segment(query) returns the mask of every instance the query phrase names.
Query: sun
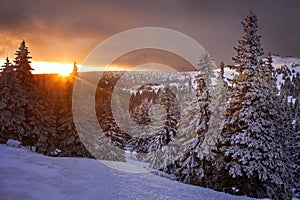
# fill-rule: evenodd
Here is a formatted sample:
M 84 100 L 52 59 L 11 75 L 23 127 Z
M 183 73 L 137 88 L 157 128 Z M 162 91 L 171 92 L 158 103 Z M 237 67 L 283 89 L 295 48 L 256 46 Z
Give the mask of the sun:
M 64 77 L 69 76 L 71 72 L 69 70 L 61 69 L 58 73 L 59 75 Z

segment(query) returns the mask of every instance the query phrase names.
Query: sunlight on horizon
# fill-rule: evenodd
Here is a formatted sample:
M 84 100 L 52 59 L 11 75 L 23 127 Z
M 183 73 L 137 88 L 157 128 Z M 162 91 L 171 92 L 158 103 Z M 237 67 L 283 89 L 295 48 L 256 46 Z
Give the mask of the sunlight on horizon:
M 31 66 L 34 70 L 31 72 L 34 74 L 58 74 L 62 76 L 67 76 L 72 72 L 74 65 L 74 63 L 63 63 L 57 62 L 37 61 L 33 61 L 35 60 L 31 61 Z M 108 67 L 102 66 L 104 67 L 96 66 L 81 66 L 81 65 L 77 63 L 78 71 L 79 72 L 103 71 L 160 71 L 162 66 L 161 64 L 155 63 L 148 63 L 141 65 L 133 67 L 133 66 L 111 65 Z M 5 59 L 1 59 L 2 61 L 0 65 L 1 66 L 3 66 L 5 62 Z M 10 63 L 13 63 L 12 59 Z
M 31 60 L 31 66 L 34 70 L 31 72 L 34 74 L 59 74 L 63 76 L 67 76 L 68 75 L 72 72 L 74 64 L 75 63 L 67 63 L 53 62 L 41 61 L 37 61 Z M 2 66 L 4 65 L 6 61 L 4 60 L 7 58 L 2 58 L 0 59 L 1 61 L 0 66 Z M 12 59 L 10 59 L 10 61 L 13 65 L 14 64 Z M 79 66 L 78 64 L 77 66 Z
M 34 74 L 52 74 L 57 73 L 63 76 L 67 76 L 72 72 L 74 63 L 68 63 L 50 62 L 36 61 L 32 61 L 31 65 L 34 70 L 31 72 Z

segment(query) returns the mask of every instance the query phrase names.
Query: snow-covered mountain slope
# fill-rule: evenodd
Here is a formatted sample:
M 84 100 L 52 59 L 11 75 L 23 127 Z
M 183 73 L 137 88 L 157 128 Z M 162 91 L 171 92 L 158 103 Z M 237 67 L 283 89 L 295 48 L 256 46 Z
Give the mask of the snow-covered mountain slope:
M 290 57 L 281 57 L 274 55 L 272 55 L 273 64 L 272 62 L 272 64 L 276 70 L 277 74 L 276 73 L 277 81 L 277 85 L 279 90 L 281 89 L 280 86 L 286 82 L 283 80 L 287 75 L 290 79 L 291 82 L 294 75 L 295 78 L 298 71 L 299 74 L 300 72 L 300 58 Z M 224 76 L 227 78 L 228 78 L 232 79 L 235 73 L 237 72 L 226 67 Z M 284 69 L 287 69 L 289 70 L 285 72 L 288 74 L 283 73 L 283 71 L 285 71 Z M 283 69 L 284 70 L 280 70 L 281 69 Z
M 278 89 L 281 89 L 281 85 L 285 83 L 285 80 L 284 80 L 286 76 L 289 77 L 292 83 L 293 77 L 296 77 L 297 73 L 300 73 L 300 58 L 288 57 L 281 57 L 272 55 L 273 62 L 273 66 L 275 67 L 277 74 L 277 83 Z M 279 69 L 286 69 L 285 71 L 281 70 Z M 285 73 L 282 72 L 286 71 L 285 72 Z
M 273 66 L 276 68 L 280 68 L 281 66 L 285 65 L 289 67 L 296 66 L 300 66 L 300 58 L 290 57 L 281 57 L 274 55 L 272 55 L 273 62 Z
M 84 199 L 178 199 L 193 199 L 204 200 L 221 199 L 225 200 L 240 199 L 251 199 L 247 197 L 235 196 L 200 187 L 184 184 L 164 178 L 158 176 L 151 173 L 146 173 L 136 174 L 117 171 L 107 167 L 96 160 L 80 158 L 60 158 L 48 157 L 38 154 L 30 152 L 24 149 L 9 147 L 5 145 L 0 145 L 0 195 L 1 199 L 20 199 L 24 200 L 29 199 L 60 199 L 69 200 Z

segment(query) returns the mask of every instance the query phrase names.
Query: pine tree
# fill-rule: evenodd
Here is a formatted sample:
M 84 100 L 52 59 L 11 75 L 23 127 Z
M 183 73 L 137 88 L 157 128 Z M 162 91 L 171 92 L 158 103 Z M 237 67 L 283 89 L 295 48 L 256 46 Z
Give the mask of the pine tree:
M 163 170 L 167 169 L 167 166 L 171 164 L 176 158 L 176 151 L 177 145 L 173 142 L 174 140 L 173 138 L 168 144 L 164 144 L 164 141 L 162 141 L 161 137 L 157 137 L 158 140 L 153 140 L 153 144 L 149 145 L 149 151 L 146 153 L 142 153 L 137 156 L 139 160 L 147 162 L 150 168 Z M 163 106 L 158 104 L 159 105 L 155 104 L 150 106 L 149 110 L 149 114 L 151 122 L 151 125 L 141 126 L 136 126 L 136 128 L 145 129 L 140 135 L 140 137 L 146 137 L 158 135 L 166 134 L 166 123 L 168 115 L 167 112 Z
M 182 155 L 180 155 L 176 163 L 177 164 L 177 168 L 175 173 L 180 181 L 193 184 L 201 184 L 202 181 L 205 174 L 205 165 L 206 155 L 203 154 L 203 150 L 202 145 L 206 137 L 211 137 L 207 135 L 209 127 L 209 122 L 211 115 L 211 95 L 210 95 L 213 90 L 213 83 L 212 79 L 216 76 L 214 74 L 212 61 L 208 54 L 206 54 L 200 58 L 198 75 L 195 76 L 196 86 L 196 96 L 197 102 L 196 104 L 198 113 L 195 116 L 192 112 L 187 114 L 182 115 L 184 116 L 189 114 L 193 117 L 197 118 L 197 123 L 195 127 L 195 137 L 186 141 L 189 143 L 186 149 L 184 149 Z M 184 135 L 188 135 L 190 133 L 184 133 Z
M 78 69 L 77 64 L 78 63 L 74 62 L 73 69 L 71 73 L 71 77 L 75 78 L 78 77 Z
M 31 61 L 29 61 L 32 57 L 29 56 L 28 46 L 27 48 L 24 40 L 23 40 L 20 45 L 20 46 L 16 52 L 15 54 L 16 56 L 14 62 L 15 63 L 14 67 L 16 70 L 17 77 L 25 84 L 31 86 L 35 85 L 35 81 L 31 72 L 33 70 L 35 70 L 30 66 Z
M 225 118 L 226 107 L 227 95 L 227 87 L 226 83 L 224 79 L 224 65 L 223 61 L 220 65 L 220 72 L 218 72 L 215 83 L 212 87 L 210 109 L 211 116 L 209 122 L 209 128 L 207 132 L 204 140 L 201 146 L 202 151 L 207 160 L 213 160 L 215 155 L 213 152 L 216 148 L 216 144 L 219 138 L 221 131 L 222 130 Z
M 295 182 L 296 188 L 300 188 L 300 122 L 299 103 L 296 108 L 297 117 L 295 123 L 294 133 L 290 138 L 291 144 L 291 148 L 287 150 L 289 150 L 289 156 L 292 162 L 292 169 L 294 173 L 295 177 Z
M 273 62 L 271 53 L 269 52 L 266 57 L 263 61 L 262 65 L 264 74 L 263 73 L 265 82 L 267 88 L 269 88 L 270 95 L 275 96 L 276 96 L 278 92 L 276 80 L 276 73 L 275 69 L 272 64 Z
M 223 81 L 225 77 L 224 78 L 225 70 L 224 72 L 225 66 L 225 65 L 223 61 L 221 61 L 220 66 L 220 76 Z
M 14 61 L 15 65 L 13 66 L 14 70 L 15 77 L 19 85 L 15 89 L 17 95 L 15 99 L 17 101 L 22 105 L 22 109 L 25 113 L 24 117 L 24 121 L 22 125 L 23 134 L 19 135 L 19 139 L 21 140 L 24 145 L 32 146 L 37 145 L 41 147 L 40 152 L 46 153 L 47 139 L 47 135 L 54 130 L 52 126 L 48 120 L 47 107 L 45 99 L 43 99 L 42 91 L 38 89 L 36 82 L 31 72 L 33 69 L 30 64 L 31 63 L 28 48 L 25 44 L 25 41 L 23 40 L 20 45 L 20 46 L 16 52 L 16 56 Z
M 27 134 L 24 128 L 26 121 L 25 105 L 28 103 L 26 100 L 20 101 L 25 94 L 23 90 L 21 90 L 22 84 L 20 80 L 16 78 L 13 66 L 9 61 L 8 57 L 4 66 L 3 65 L 0 77 L 0 122 L 1 134 L 2 142 L 6 142 L 8 138 L 9 139 L 13 139 L 17 140 L 22 141 L 22 136 Z
M 239 46 L 235 49 L 238 55 L 233 59 L 235 63 L 232 67 L 238 72 L 238 76 L 231 81 L 233 86 L 229 94 L 230 101 L 227 110 L 225 123 L 222 133 L 220 150 L 225 162 L 225 170 L 231 177 L 225 184 L 237 188 L 243 193 L 252 196 L 260 197 L 287 198 L 289 187 L 289 182 L 290 175 L 286 165 L 284 150 L 284 135 L 286 131 L 282 126 L 282 119 L 278 113 L 278 108 L 274 99 L 275 97 L 270 95 L 267 82 L 270 73 L 265 70 L 260 57 L 263 53 L 260 41 L 260 37 L 257 33 L 257 18 L 251 11 L 243 24 L 245 35 L 242 40 L 239 40 Z
M 14 61 L 15 65 L 14 65 L 16 77 L 20 80 L 22 87 L 18 89 L 20 93 L 24 95 L 17 101 L 24 102 L 24 106 L 26 117 L 24 127 L 26 134 L 23 136 L 22 141 L 25 145 L 33 146 L 37 142 L 37 138 L 42 128 L 38 114 L 37 110 L 39 110 L 39 98 L 36 83 L 31 72 L 33 69 L 30 64 L 31 63 L 28 48 L 25 44 L 25 41 L 23 40 L 20 45 L 19 49 L 15 53 L 16 56 Z
M 255 14 L 251 11 L 250 10 L 250 14 L 245 18 L 245 22 L 242 22 L 243 28 L 245 34 L 242 38 L 242 39 L 237 42 L 239 43 L 238 47 L 234 47 L 235 51 L 236 49 L 237 54 L 233 59 L 233 60 L 235 64 L 230 67 L 234 69 L 241 75 L 245 72 L 248 73 L 253 74 L 257 67 L 259 66 L 260 62 L 259 58 L 263 55 L 263 49 L 261 48 L 261 44 L 260 40 L 261 36 L 257 34 L 258 27 L 257 22 L 257 18 Z
M 103 133 L 100 133 L 97 138 L 97 140 L 94 145 L 97 152 L 99 152 L 97 159 L 103 160 L 116 161 L 121 161 L 125 162 L 125 153 L 121 148 L 117 147 L 115 143 L 108 137 Z
M 196 97 L 194 90 L 191 90 L 185 97 L 180 121 L 178 142 L 181 146 L 181 152 L 187 151 L 189 147 L 196 136 L 197 132 L 200 131 L 196 128 L 200 128 L 198 126 L 200 123 L 198 115 L 200 112 L 199 103 Z
M 209 54 L 207 53 L 206 53 L 200 57 L 200 60 L 198 64 L 198 69 L 199 75 L 197 76 L 198 80 L 196 81 L 200 81 L 200 79 L 202 79 L 206 82 L 205 83 L 209 90 L 210 89 L 212 88 L 212 81 L 214 77 L 215 79 L 214 69 L 215 65 L 214 67 L 213 61 Z

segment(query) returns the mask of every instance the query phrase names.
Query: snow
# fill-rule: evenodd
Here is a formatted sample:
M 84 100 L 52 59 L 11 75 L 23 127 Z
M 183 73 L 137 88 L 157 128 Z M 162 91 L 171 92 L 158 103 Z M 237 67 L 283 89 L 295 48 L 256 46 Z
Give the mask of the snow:
M 5 145 L 0 145 L 0 193 L 1 199 L 20 199 L 24 200 L 29 199 L 64 199 L 68 200 L 85 199 L 191 199 L 203 199 L 207 200 L 220 199 L 251 199 L 251 198 L 240 196 L 235 196 L 200 187 L 184 184 L 164 178 L 151 173 L 127 173 L 115 170 L 108 167 L 96 160 L 83 158 L 68 158 L 48 157 L 31 152 L 25 149 L 9 147 Z
M 291 82 L 292 82 L 292 78 L 294 75 L 295 77 L 297 73 L 300 73 L 300 58 L 290 57 L 281 57 L 273 55 L 272 56 L 273 63 L 272 64 L 276 70 L 282 67 L 283 66 L 287 66 L 290 71 L 291 71 L 291 75 L 287 77 L 289 77 Z M 283 74 L 277 74 L 277 87 L 280 91 L 281 84 L 284 84 L 285 81 L 283 79 Z
M 10 139 L 6 142 L 7 147 L 8 146 L 13 147 L 20 147 L 21 143 L 21 142 L 16 140 Z
M 280 68 L 280 67 L 285 65 L 289 67 L 290 67 L 294 64 L 295 65 L 300 65 L 300 58 L 290 57 L 281 57 L 273 55 L 272 54 L 273 66 L 276 68 Z
M 230 69 L 227 67 L 225 67 L 224 70 L 224 77 L 229 78 L 227 79 L 232 79 L 234 76 L 235 75 L 238 73 L 232 69 Z

